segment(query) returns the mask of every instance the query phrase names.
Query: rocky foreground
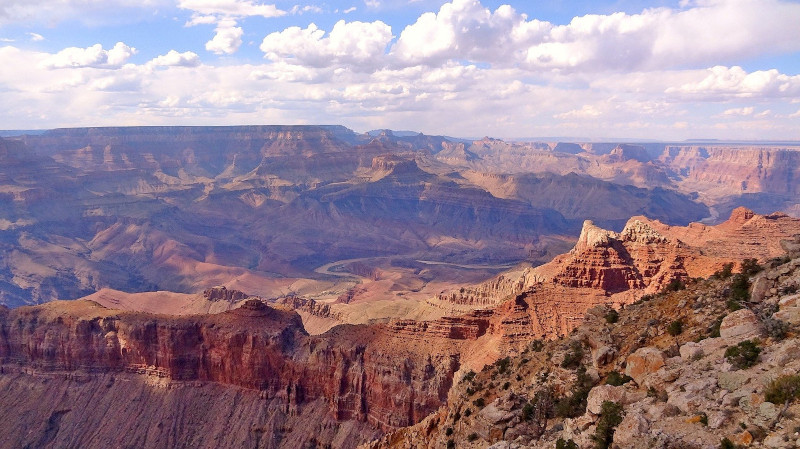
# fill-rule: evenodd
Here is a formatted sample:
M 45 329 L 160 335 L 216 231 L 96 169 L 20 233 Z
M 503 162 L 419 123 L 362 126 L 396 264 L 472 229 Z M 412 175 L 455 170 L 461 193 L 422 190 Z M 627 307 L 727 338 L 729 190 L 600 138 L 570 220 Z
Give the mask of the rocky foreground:
M 501 359 L 477 372 L 465 373 L 451 393 L 447 405 L 417 425 L 391 433 L 363 448 L 487 448 L 499 449 L 546 448 L 725 448 L 748 447 L 791 448 L 800 447 L 800 293 L 800 245 L 785 244 L 792 257 L 771 259 L 762 270 L 750 261 L 744 265 L 744 274 L 731 274 L 729 265 L 708 279 L 695 279 L 664 292 L 647 296 L 617 312 L 607 307 L 595 307 L 569 336 L 551 342 L 535 341 L 518 356 Z

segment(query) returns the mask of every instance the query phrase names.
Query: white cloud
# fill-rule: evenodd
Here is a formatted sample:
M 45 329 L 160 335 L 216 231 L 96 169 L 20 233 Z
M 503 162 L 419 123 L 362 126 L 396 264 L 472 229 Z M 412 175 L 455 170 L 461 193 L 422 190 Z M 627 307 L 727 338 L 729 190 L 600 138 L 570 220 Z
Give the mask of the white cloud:
M 348 8 L 343 11 L 344 14 L 349 14 L 356 11 L 358 9 L 354 6 L 349 8 Z
M 445 60 L 459 59 L 503 65 L 522 64 L 534 71 L 549 70 L 598 72 L 609 71 L 648 70 L 692 66 L 705 67 L 763 53 L 765 48 L 775 52 L 800 50 L 800 27 L 795 26 L 800 13 L 800 4 L 776 0 L 707 1 L 691 9 L 679 10 L 664 8 L 648 9 L 639 14 L 588 15 L 574 18 L 568 25 L 558 25 L 529 18 L 505 4 L 492 13 L 477 0 L 454 0 L 443 5 L 437 14 L 425 13 L 413 24 L 404 29 L 392 52 L 406 64 L 438 64 Z
M 180 53 L 175 50 L 170 50 L 167 54 L 158 56 L 150 61 L 150 64 L 155 66 L 170 67 L 176 66 L 189 67 L 196 67 L 200 65 L 200 58 L 196 53 L 189 51 Z
M 29 36 L 30 40 L 34 42 L 43 41 L 45 38 L 40 34 L 32 32 L 27 32 L 29 33 L 25 33 Z
M 340 20 L 326 37 L 325 32 L 312 23 L 307 28 L 291 27 L 281 32 L 272 33 L 265 37 L 260 47 L 268 59 L 275 61 L 284 61 L 314 67 L 327 67 L 337 65 L 348 65 L 357 70 L 370 70 L 382 66 L 386 48 L 392 38 L 391 27 L 380 21 L 368 23 L 362 22 L 347 22 Z
M 225 19 L 218 24 L 215 30 L 215 36 L 209 41 L 205 45 L 206 50 L 210 51 L 216 54 L 232 54 L 236 52 L 241 45 L 243 32 L 242 28 L 236 26 L 236 21 Z
M 800 96 L 800 75 L 791 76 L 781 73 L 774 69 L 749 73 L 738 66 L 729 67 L 721 66 L 715 66 L 705 71 L 705 75 L 702 79 L 667 89 L 665 93 L 680 97 L 695 97 L 715 101 L 721 101 L 733 98 L 795 98 Z
M 281 16 L 287 13 L 279 9 L 274 5 L 255 3 L 249 0 L 178 0 L 178 7 L 189 10 L 203 16 L 240 17 L 260 16 L 268 18 Z
M 100 43 L 87 48 L 69 47 L 51 56 L 42 62 L 43 67 L 50 69 L 90 67 L 99 68 L 117 68 L 122 66 L 137 50 L 119 41 L 114 47 L 105 51 Z
M 581 109 L 577 109 L 573 110 L 563 113 L 554 115 L 554 118 L 559 119 L 572 119 L 595 118 L 601 116 L 602 112 L 592 105 L 584 105 Z
M 734 108 L 725 110 L 722 114 L 724 116 L 749 116 L 753 115 L 754 109 L 753 107 L 743 107 L 741 108 Z
M 314 5 L 308 5 L 302 6 L 298 5 L 294 5 L 290 11 L 290 13 L 294 15 L 298 15 L 306 13 L 316 13 L 318 14 L 323 12 L 323 9 L 321 7 Z

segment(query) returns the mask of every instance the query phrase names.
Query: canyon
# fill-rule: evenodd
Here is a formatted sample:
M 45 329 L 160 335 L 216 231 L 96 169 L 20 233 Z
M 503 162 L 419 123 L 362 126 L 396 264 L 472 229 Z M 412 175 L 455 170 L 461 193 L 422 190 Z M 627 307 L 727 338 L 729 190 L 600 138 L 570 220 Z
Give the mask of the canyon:
M 0 415 L 12 430 L 0 436 L 3 447 L 160 447 L 349 448 L 411 438 L 405 432 L 442 418 L 442 407 L 462 393 L 457 379 L 529 350 L 531 342 L 568 339 L 597 309 L 624 311 L 643 300 L 683 288 L 751 258 L 763 263 L 782 257 L 800 232 L 795 182 L 798 147 L 727 144 L 511 142 L 488 138 L 473 141 L 384 130 L 361 134 L 339 126 L 246 126 L 238 127 L 154 127 L 65 129 L 0 138 Z M 424 444 L 442 445 L 445 440 L 437 436 Z

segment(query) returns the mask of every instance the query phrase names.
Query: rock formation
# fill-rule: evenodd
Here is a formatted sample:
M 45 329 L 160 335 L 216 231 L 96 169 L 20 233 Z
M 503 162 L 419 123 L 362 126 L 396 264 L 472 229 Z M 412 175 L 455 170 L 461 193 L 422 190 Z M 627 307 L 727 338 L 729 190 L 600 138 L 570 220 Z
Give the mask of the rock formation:
M 591 309 L 571 336 L 549 342 L 534 342 L 522 352 L 462 377 L 453 389 L 447 404 L 415 426 L 398 430 L 361 448 L 366 449 L 464 447 L 489 447 L 495 449 L 541 449 L 557 447 L 596 447 L 599 441 L 606 447 L 632 448 L 647 447 L 662 449 L 675 448 L 761 447 L 787 449 L 800 446 L 796 431 L 800 421 L 800 340 L 797 333 L 799 320 L 781 312 L 795 309 L 800 262 L 797 252 L 790 258 L 769 260 L 763 271 L 748 278 L 754 292 L 760 279 L 768 280 L 768 297 L 753 296 L 743 309 L 731 311 L 731 290 L 737 279 L 691 280 L 686 290 L 657 294 L 652 299 L 628 306 L 610 319 L 611 309 L 603 306 Z

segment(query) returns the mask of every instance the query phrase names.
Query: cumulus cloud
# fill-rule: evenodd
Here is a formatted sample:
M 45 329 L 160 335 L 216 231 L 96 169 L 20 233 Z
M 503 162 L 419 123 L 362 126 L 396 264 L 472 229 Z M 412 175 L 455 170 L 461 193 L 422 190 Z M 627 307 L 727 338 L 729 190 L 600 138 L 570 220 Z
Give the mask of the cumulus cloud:
M 119 68 L 133 55 L 138 51 L 134 48 L 130 47 L 122 42 L 118 42 L 114 47 L 108 50 L 104 50 L 101 44 L 96 44 L 88 48 L 69 47 L 51 56 L 42 62 L 42 66 L 49 69 L 74 68 L 90 67 L 97 68 Z
M 29 33 L 26 33 L 31 41 L 36 42 L 43 41 L 45 38 L 40 34 L 32 32 L 27 32 Z
M 170 50 L 167 54 L 158 56 L 150 61 L 150 64 L 154 66 L 169 67 L 174 67 L 178 66 L 185 67 L 196 67 L 200 65 L 200 58 L 196 53 L 189 51 L 180 53 L 175 50 Z
M 232 54 L 236 52 L 242 43 L 243 28 L 236 26 L 236 21 L 230 20 L 222 20 L 217 26 L 215 30 L 215 36 L 209 41 L 205 45 L 206 50 L 210 51 L 216 54 Z
M 285 61 L 313 67 L 326 67 L 345 63 L 357 70 L 373 69 L 380 66 L 388 45 L 392 39 L 391 27 L 380 21 L 368 23 L 362 22 L 347 22 L 339 20 L 328 35 L 314 24 L 310 24 L 307 28 L 293 27 L 267 35 L 261 43 L 260 48 L 268 59 L 275 61 Z
M 666 93 L 679 97 L 698 97 L 710 100 L 725 100 L 733 98 L 795 98 L 800 96 L 800 75 L 791 76 L 781 73 L 777 70 L 756 71 L 749 73 L 739 66 L 728 67 L 722 66 L 716 66 L 705 71 L 705 75 L 702 79 L 675 87 L 667 88 Z
M 422 63 L 437 64 L 450 59 L 459 59 L 503 65 L 522 64 L 530 70 L 595 71 L 647 70 L 691 66 L 707 66 L 762 53 L 766 47 L 774 51 L 800 51 L 800 29 L 796 25 L 796 18 L 800 16 L 800 4 L 774 0 L 705 1 L 690 9 L 678 10 L 663 8 L 648 9 L 639 14 L 616 13 L 608 15 L 588 15 L 574 18 L 569 24 L 559 25 L 532 19 L 505 5 L 492 12 L 482 6 L 479 0 L 454 0 L 443 5 L 437 14 L 425 13 L 413 24 L 404 29 L 392 52 L 399 59 L 408 64 Z

